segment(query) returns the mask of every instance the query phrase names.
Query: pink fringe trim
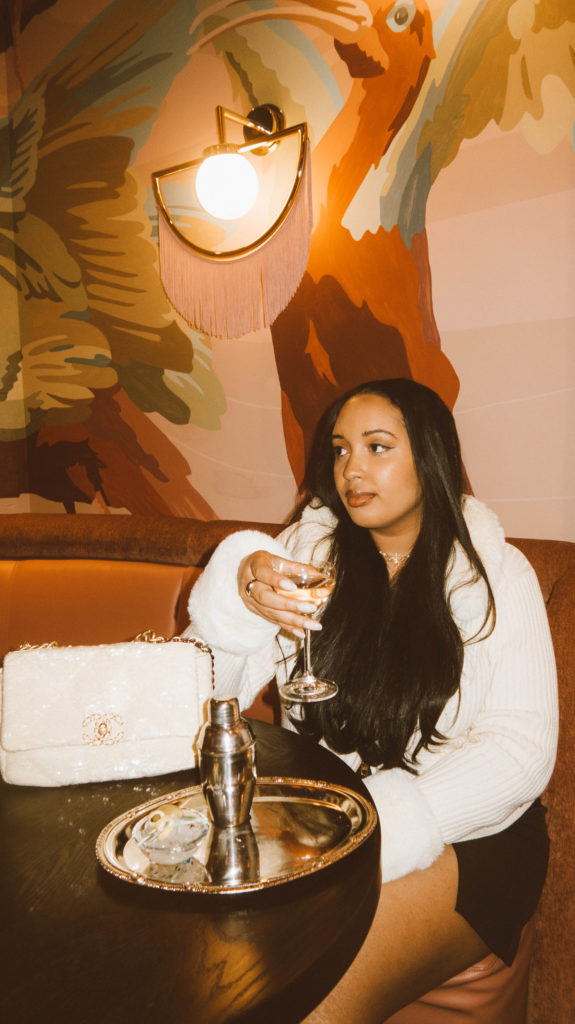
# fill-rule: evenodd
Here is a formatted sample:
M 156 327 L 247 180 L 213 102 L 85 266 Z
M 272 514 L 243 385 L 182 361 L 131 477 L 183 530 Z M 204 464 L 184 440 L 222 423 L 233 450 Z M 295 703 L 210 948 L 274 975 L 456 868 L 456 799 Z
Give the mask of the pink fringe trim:
M 270 325 L 289 302 L 295 293 L 307 267 L 312 225 L 311 180 L 309 142 L 307 142 L 300 185 L 292 208 L 276 232 L 255 252 L 230 260 L 210 260 L 189 249 L 173 231 L 160 209 L 158 218 L 160 253 L 160 271 L 163 287 L 172 305 L 193 327 L 211 336 L 221 338 L 235 338 Z

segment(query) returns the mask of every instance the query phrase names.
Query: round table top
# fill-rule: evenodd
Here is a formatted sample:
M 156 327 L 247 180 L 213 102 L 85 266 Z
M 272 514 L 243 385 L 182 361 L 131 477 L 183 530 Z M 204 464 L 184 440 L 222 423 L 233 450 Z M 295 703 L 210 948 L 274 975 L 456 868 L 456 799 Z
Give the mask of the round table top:
M 380 891 L 378 829 L 346 857 L 311 875 L 260 891 L 219 894 L 175 893 L 130 885 L 107 874 L 95 859 L 95 842 L 102 828 L 119 814 L 154 797 L 199 782 L 196 773 L 47 789 L 1 785 L 2 831 L 1 879 L 2 921 L 0 956 L 6 969 L 0 992 L 2 1018 L 16 1024 L 55 1020 L 86 1024 L 114 1024 L 132 1019 L 139 1024 L 217 1024 L 240 1020 L 256 1024 L 296 1024 L 328 993 L 350 964 L 371 925 Z M 367 794 L 360 781 L 340 759 L 300 735 L 260 722 L 252 722 L 256 743 L 258 773 L 262 776 L 286 776 L 325 780 Z

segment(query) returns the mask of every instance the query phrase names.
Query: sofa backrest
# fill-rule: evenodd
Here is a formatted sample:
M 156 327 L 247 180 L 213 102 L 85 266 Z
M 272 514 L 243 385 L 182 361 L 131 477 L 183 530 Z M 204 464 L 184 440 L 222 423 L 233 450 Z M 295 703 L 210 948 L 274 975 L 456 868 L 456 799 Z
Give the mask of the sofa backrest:
M 575 975 L 572 964 L 572 952 L 575 933 L 575 846 L 573 835 L 575 816 L 575 788 L 573 782 L 575 775 L 575 544 L 561 541 L 512 539 L 512 543 L 523 551 L 537 573 L 547 608 L 558 669 L 560 727 L 558 755 L 554 774 L 542 799 L 548 809 L 548 823 L 551 841 L 551 852 L 548 876 L 537 915 L 534 953 L 531 967 L 528 1024 L 571 1024 L 575 1010 Z
M 237 529 L 254 528 L 277 534 L 282 526 L 228 521 L 205 522 L 189 519 L 121 516 L 21 514 L 0 516 L 0 658 L 23 642 L 38 643 L 53 641 L 82 645 L 127 640 L 148 627 L 165 636 L 174 636 L 188 624 L 187 603 L 190 589 L 221 538 Z

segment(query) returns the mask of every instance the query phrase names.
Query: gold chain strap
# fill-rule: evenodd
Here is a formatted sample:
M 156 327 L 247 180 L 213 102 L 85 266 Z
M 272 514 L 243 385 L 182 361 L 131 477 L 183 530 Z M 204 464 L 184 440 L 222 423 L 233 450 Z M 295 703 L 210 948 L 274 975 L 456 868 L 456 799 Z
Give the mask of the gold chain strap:
M 209 654 L 211 665 L 211 681 L 212 689 L 215 689 L 215 664 L 213 651 L 209 645 L 199 638 L 195 637 L 188 637 L 176 636 L 172 638 L 166 638 L 158 634 L 153 629 L 148 629 L 143 631 L 134 637 L 134 642 L 159 643 L 173 643 L 177 642 L 184 643 L 190 643 L 202 652 Z
M 62 646 L 56 641 L 52 641 L 39 644 L 34 644 L 27 642 L 23 642 L 18 646 L 17 651 L 39 650 L 43 649 L 56 648 Z

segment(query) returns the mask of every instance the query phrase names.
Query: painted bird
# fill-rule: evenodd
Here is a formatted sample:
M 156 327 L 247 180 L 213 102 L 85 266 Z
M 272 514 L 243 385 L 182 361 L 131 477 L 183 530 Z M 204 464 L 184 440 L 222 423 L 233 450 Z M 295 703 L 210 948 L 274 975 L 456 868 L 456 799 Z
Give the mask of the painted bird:
M 287 8 L 293 20 L 314 20 L 333 35 L 337 53 L 347 68 L 352 84 L 344 105 L 314 149 L 312 163 L 314 206 L 319 211 L 314 227 L 307 270 L 294 297 L 270 328 L 282 394 L 282 414 L 288 454 L 296 481 L 301 484 L 307 455 L 319 415 L 336 396 L 355 384 L 374 377 L 413 376 L 436 388 L 452 405 L 457 393 L 457 378 L 439 347 L 431 306 L 425 233 L 420 233 L 408 248 L 397 229 L 366 232 L 356 239 L 342 221 L 368 172 L 376 167 L 412 109 L 434 55 L 431 18 L 427 5 L 419 0 L 344 5 L 320 0 Z M 281 2 L 267 12 L 268 17 L 283 17 L 285 11 Z M 207 20 L 211 7 L 201 13 Z M 239 26 L 240 16 L 232 20 Z
M 458 393 L 457 376 L 442 350 L 434 317 L 425 221 L 427 195 L 440 170 L 455 158 L 462 140 L 478 136 L 492 118 L 504 129 L 514 127 L 525 113 L 543 119 L 542 84 L 547 73 L 558 75 L 573 94 L 573 9 L 568 0 L 453 0 L 443 7 L 435 27 L 425 0 L 397 0 L 387 3 L 320 0 L 295 4 L 286 0 L 256 11 L 225 0 L 202 10 L 207 40 L 256 20 L 284 18 L 317 24 L 333 36 L 335 48 L 352 81 L 345 103 L 312 152 L 313 203 L 318 208 L 307 270 L 297 292 L 271 329 L 282 395 L 282 411 L 287 450 L 296 480 L 301 484 L 307 455 L 319 415 L 332 399 L 354 384 L 373 377 L 410 376 L 436 389 L 451 407 Z M 208 16 L 216 10 L 220 19 L 227 8 L 229 20 L 214 27 Z

